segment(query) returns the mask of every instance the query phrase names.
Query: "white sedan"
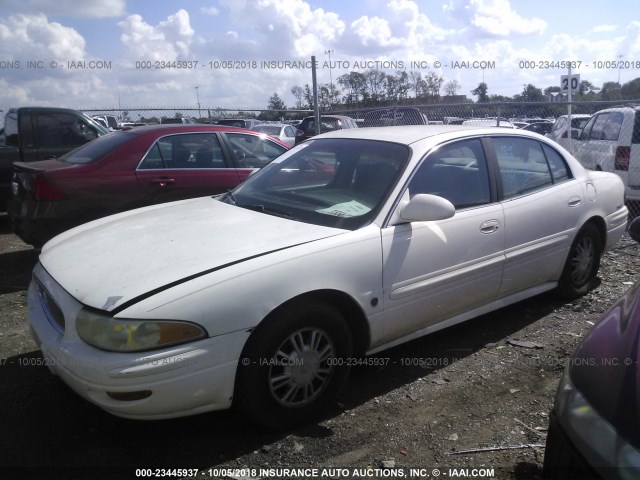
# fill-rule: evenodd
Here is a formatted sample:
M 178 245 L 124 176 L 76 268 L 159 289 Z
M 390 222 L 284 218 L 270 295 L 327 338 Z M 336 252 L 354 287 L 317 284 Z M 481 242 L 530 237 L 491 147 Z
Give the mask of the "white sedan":
M 354 360 L 555 288 L 568 298 L 583 295 L 594 286 L 601 254 L 614 245 L 625 230 L 627 216 L 621 179 L 615 174 L 587 171 L 560 146 L 537 134 L 510 129 L 451 126 L 404 126 L 343 130 L 317 136 L 282 155 L 229 194 L 153 206 L 108 217 L 75 228 L 53 239 L 43 247 L 29 290 L 29 316 L 34 336 L 53 371 L 81 396 L 113 414 L 134 419 L 171 418 L 237 406 L 264 425 L 282 429 L 307 420 L 335 401 Z

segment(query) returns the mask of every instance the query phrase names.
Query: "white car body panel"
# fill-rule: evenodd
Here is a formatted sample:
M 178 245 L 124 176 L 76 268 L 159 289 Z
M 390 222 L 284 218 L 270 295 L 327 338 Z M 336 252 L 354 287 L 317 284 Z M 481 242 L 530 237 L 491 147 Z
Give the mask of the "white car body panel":
M 345 232 L 339 230 L 294 222 L 225 204 L 208 197 L 204 197 L 135 210 L 91 222 L 64 233 L 46 244 L 39 259 L 46 270 L 54 274 L 57 281 L 79 301 L 89 306 L 109 311 L 134 298 L 180 279 L 257 255 Z M 103 262 L 93 256 L 96 251 L 108 251 L 118 262 Z M 68 263 L 70 256 L 88 259 L 85 262 Z M 117 239 L 107 233 L 118 231 Z M 162 209 L 162 215 L 157 214 L 158 208 Z
M 313 138 L 375 139 L 405 144 L 415 153 L 371 223 L 353 231 L 327 227 L 276 217 L 230 205 L 208 197 L 148 207 L 101 219 L 68 231 L 45 244 L 29 292 L 29 315 L 34 334 L 52 368 L 81 396 L 114 414 L 130 418 L 168 418 L 230 407 L 234 393 L 236 372 L 243 348 L 253 329 L 278 307 L 303 294 L 337 291 L 366 321 L 368 333 L 364 350 L 369 354 L 460 322 L 555 287 L 578 229 L 595 216 L 607 230 L 605 249 L 611 248 L 625 229 L 627 210 L 621 203 L 623 187 L 617 175 L 588 171 L 553 142 L 534 133 L 498 128 L 404 126 L 341 130 Z M 557 185 L 512 199 L 457 211 L 453 217 L 438 221 L 397 223 L 401 197 L 416 165 L 436 146 L 465 137 L 481 138 L 486 135 L 523 136 L 548 144 L 564 155 L 575 178 Z M 208 338 L 148 352 L 116 353 L 99 350 L 82 341 L 75 330 L 76 317 L 83 305 L 105 311 L 120 319 L 178 320 L 196 323 L 206 329 Z M 65 331 L 54 326 L 40 301 L 36 282 L 40 282 L 64 313 Z M 131 390 L 153 390 L 152 397 L 132 402 L 116 401 L 105 392 L 127 392 Z

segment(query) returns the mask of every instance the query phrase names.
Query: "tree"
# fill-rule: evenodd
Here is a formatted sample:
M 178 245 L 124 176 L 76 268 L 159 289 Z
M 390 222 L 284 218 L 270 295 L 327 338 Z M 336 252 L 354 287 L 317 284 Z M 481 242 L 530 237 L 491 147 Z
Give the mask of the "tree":
M 621 90 L 621 94 L 624 99 L 631 100 L 640 99 L 640 77 L 635 79 L 622 85 Z
M 357 103 L 364 98 L 364 94 L 366 91 L 366 79 L 364 74 L 356 71 L 352 71 L 337 78 L 337 81 L 347 92 L 343 98 L 346 103 Z
M 585 95 L 591 92 L 591 91 L 594 87 L 594 85 L 590 82 L 586 80 L 582 80 L 579 85 L 578 89 L 578 93 L 581 95 Z
M 405 99 L 408 97 L 408 93 L 412 86 L 409 81 L 409 76 L 407 72 L 403 70 L 395 72 L 394 77 L 396 82 L 396 86 L 397 94 L 399 100 Z
M 303 105 L 304 90 L 299 86 L 296 86 L 292 87 L 291 92 L 294 96 L 296 99 L 296 109 L 302 109 Z
M 545 100 L 544 96 L 541 89 L 538 88 L 531 84 L 524 85 L 523 92 L 519 95 L 517 95 L 513 98 L 517 101 L 530 102 L 540 102 Z
M 440 94 L 440 90 L 444 82 L 444 78 L 438 75 L 434 72 L 430 72 L 424 77 L 423 84 L 423 95 L 429 97 L 438 97 Z
M 411 81 L 411 86 L 414 91 L 414 97 L 417 98 L 419 97 L 419 93 L 420 87 L 422 83 L 422 76 L 420 72 L 415 71 L 411 71 L 410 73 L 409 71 L 409 77 Z
M 283 101 L 278 95 L 275 91 L 274 94 L 270 97 L 269 102 L 267 108 L 270 110 L 286 110 L 286 106 Z
M 604 82 L 601 92 L 601 96 L 603 100 L 619 100 L 622 98 L 621 91 L 621 85 L 617 82 Z
M 471 94 L 478 97 L 477 102 L 478 103 L 484 103 L 488 101 L 488 87 L 486 83 L 482 82 L 475 89 L 471 90 Z
M 303 96 L 306 102 L 306 108 L 311 109 L 315 108 L 314 107 L 314 99 L 313 92 L 309 84 L 305 84 Z
M 452 80 L 450 81 L 445 83 L 444 86 L 445 95 L 451 96 L 455 96 L 457 93 L 457 91 L 461 89 L 461 85 L 456 81 L 458 80 Z
M 364 73 L 366 87 L 372 101 L 377 102 L 383 100 L 385 96 L 385 91 L 386 75 L 384 72 L 374 69 L 370 70 Z

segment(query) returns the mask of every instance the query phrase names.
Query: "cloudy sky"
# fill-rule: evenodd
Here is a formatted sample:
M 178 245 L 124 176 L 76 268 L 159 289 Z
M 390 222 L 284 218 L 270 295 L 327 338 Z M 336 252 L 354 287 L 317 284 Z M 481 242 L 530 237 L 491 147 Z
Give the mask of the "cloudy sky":
M 577 73 L 597 86 L 620 79 L 621 84 L 640 76 L 640 26 L 636 0 L 619 0 L 615 2 L 572 0 L 531 2 L 526 0 L 197 0 L 180 1 L 112 0 L 73 1 L 69 0 L 0 0 L 0 109 L 24 105 L 53 105 L 79 108 L 196 107 L 198 98 L 203 108 L 264 108 L 273 92 L 277 92 L 291 108 L 295 102 L 290 87 L 311 83 L 311 70 L 291 64 L 317 57 L 319 82 L 327 83 L 350 70 L 364 71 L 376 61 L 401 62 L 407 71 L 417 70 L 424 74 L 433 71 L 462 85 L 459 94 L 468 94 L 485 78 L 490 94 L 515 95 L 529 82 L 542 89 L 559 83 L 564 70 L 538 67 L 538 62 L 572 59 L 581 62 Z M 492 61 L 496 68 L 453 68 L 455 62 Z M 289 62 L 271 70 L 263 62 Z M 621 59 L 625 64 L 621 70 L 608 63 Z M 418 62 L 424 69 L 412 68 L 411 61 Z M 175 61 L 188 68 L 175 69 Z M 328 69 L 329 52 L 333 65 Z

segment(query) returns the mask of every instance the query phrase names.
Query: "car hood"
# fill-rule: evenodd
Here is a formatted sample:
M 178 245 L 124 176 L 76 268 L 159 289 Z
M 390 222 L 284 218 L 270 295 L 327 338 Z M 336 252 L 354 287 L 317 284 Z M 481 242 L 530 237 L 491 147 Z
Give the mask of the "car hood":
M 606 418 L 626 440 L 640 448 L 640 345 L 640 283 L 637 283 L 616 302 L 586 336 L 571 360 L 571 379 L 577 388 L 602 417 Z
M 138 209 L 107 217 L 74 228 L 54 238 L 43 247 L 40 257 L 40 264 L 62 287 L 80 302 L 88 306 L 115 313 L 138 298 L 218 269 L 276 251 L 343 233 L 345 230 L 313 225 L 272 216 L 223 203 L 209 197 L 205 197 Z

